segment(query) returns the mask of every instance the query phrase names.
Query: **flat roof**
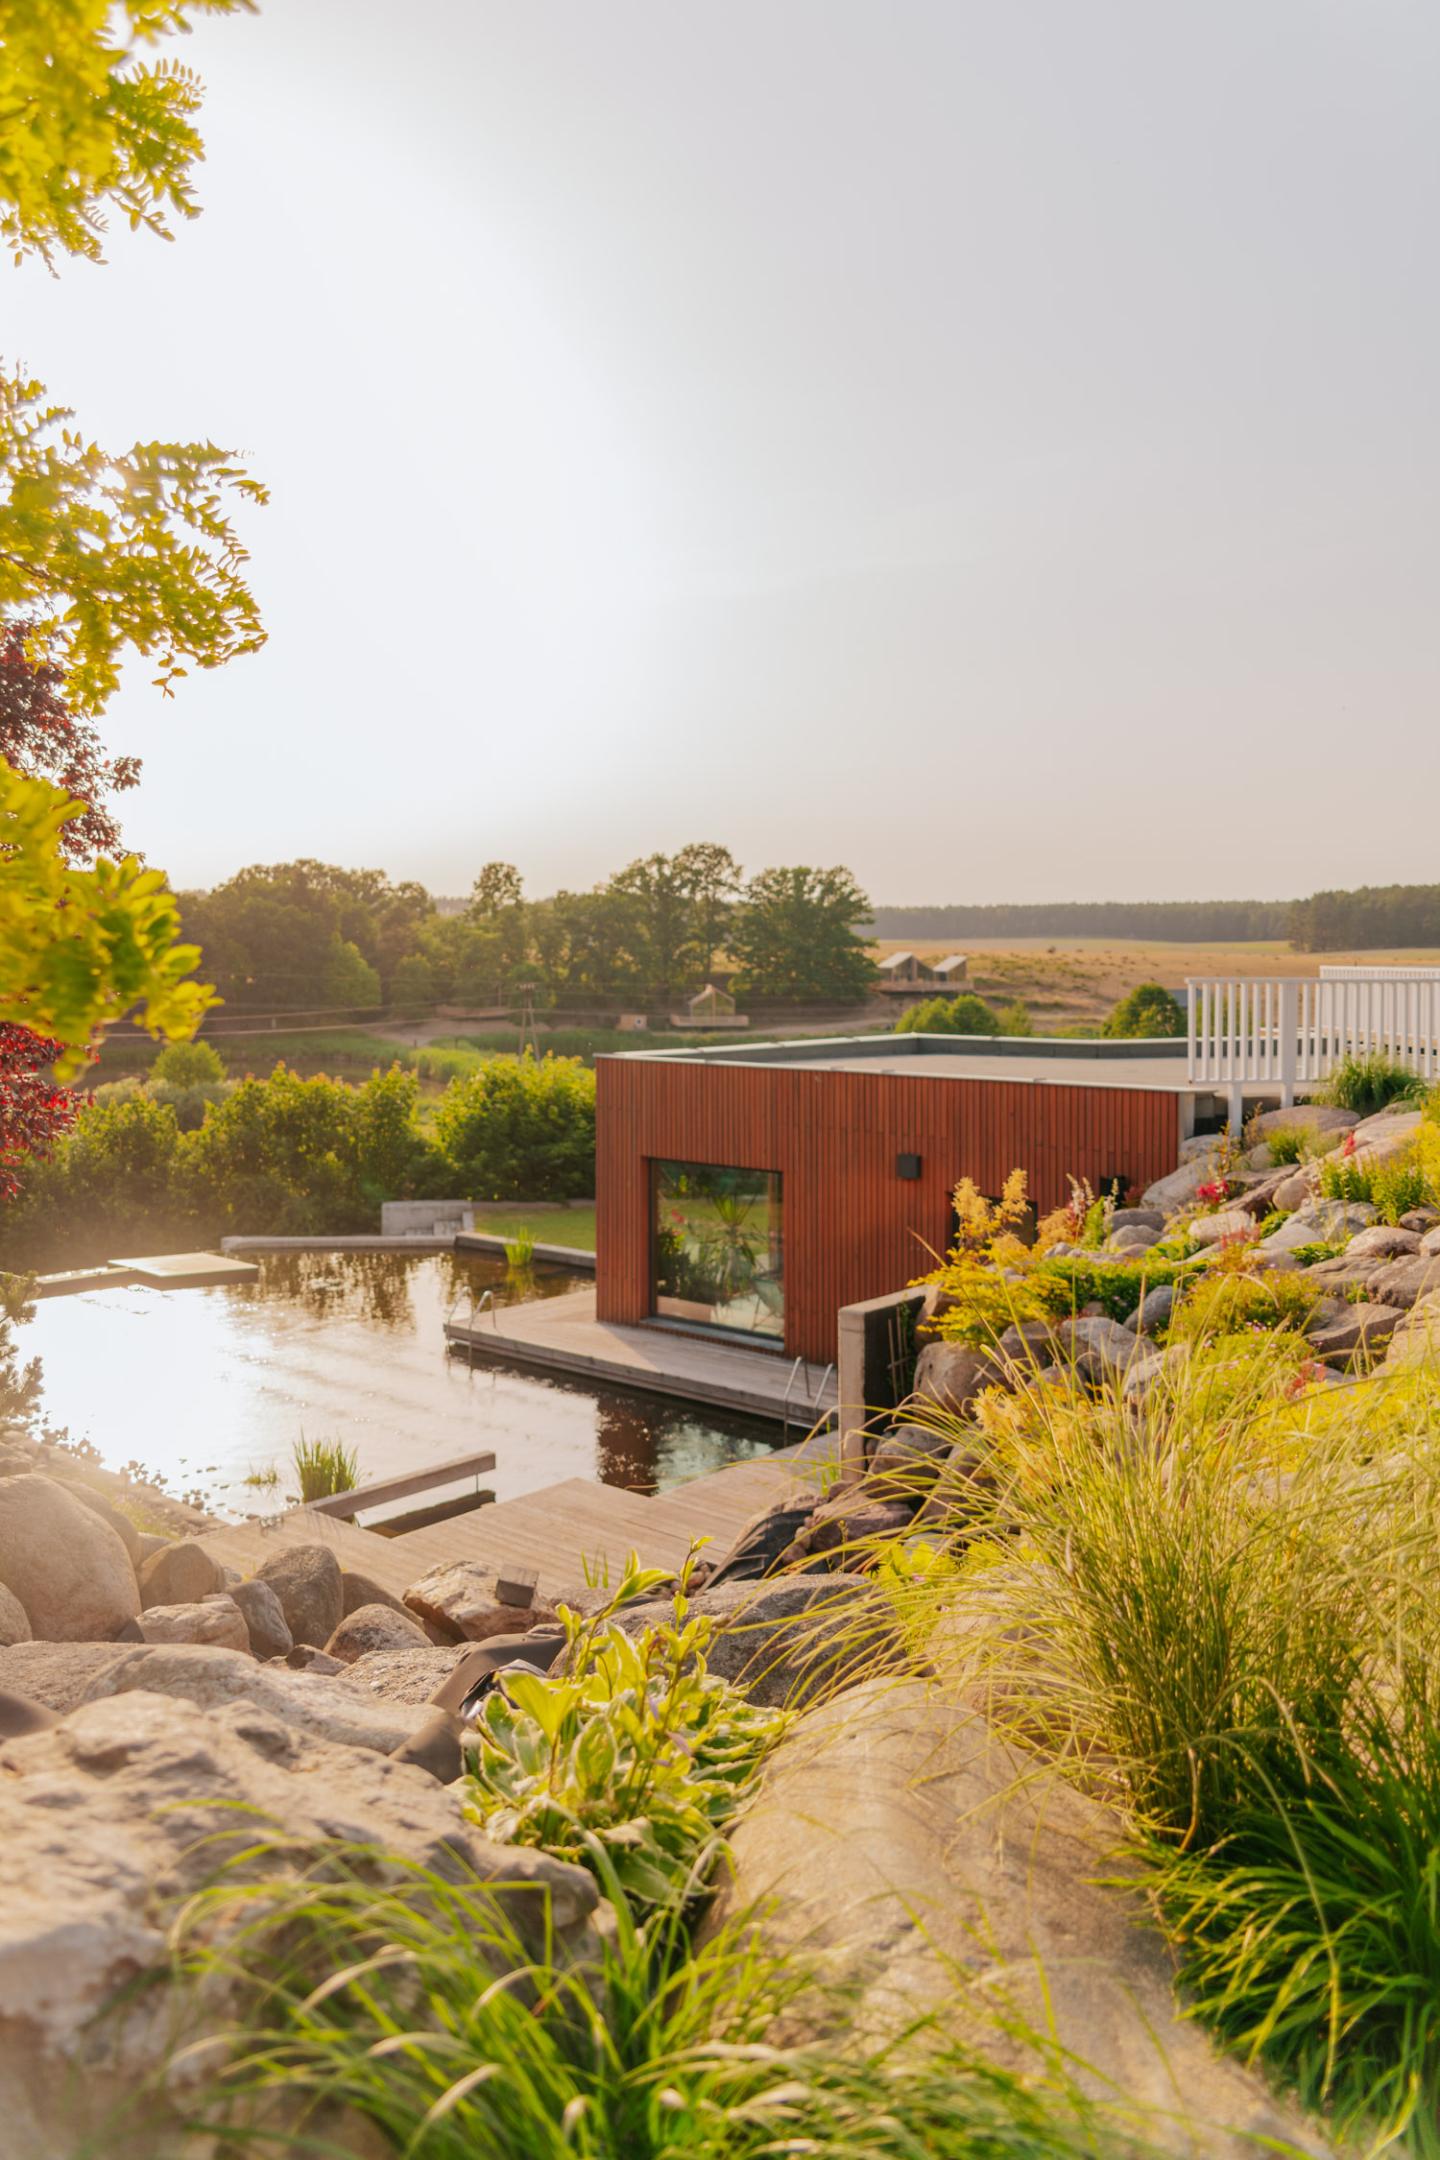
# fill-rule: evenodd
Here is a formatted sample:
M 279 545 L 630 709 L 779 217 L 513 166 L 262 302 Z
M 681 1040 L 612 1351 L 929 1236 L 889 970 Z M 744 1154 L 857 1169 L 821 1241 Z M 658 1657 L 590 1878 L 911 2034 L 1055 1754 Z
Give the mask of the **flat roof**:
M 965 1036 L 915 1033 L 840 1037 L 798 1037 L 783 1041 L 629 1051 L 611 1054 L 628 1059 L 751 1066 L 784 1064 L 796 1068 L 913 1077 L 1125 1087 L 1180 1094 L 1210 1095 L 1215 1088 L 1189 1080 L 1185 1038 L 1098 1039 Z M 1251 1092 L 1268 1092 L 1258 1082 Z

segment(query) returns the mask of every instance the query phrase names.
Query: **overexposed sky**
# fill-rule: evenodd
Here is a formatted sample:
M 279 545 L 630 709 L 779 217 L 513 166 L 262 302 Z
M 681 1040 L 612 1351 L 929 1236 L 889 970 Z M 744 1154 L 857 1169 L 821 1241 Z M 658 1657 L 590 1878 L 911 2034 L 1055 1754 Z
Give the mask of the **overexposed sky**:
M 514 859 L 534 892 L 585 885 L 637 854 L 714 837 L 746 863 L 847 862 L 881 902 L 1272 894 L 1440 876 L 1440 297 L 1440 10 L 1425 0 L 439 0 L 264 0 L 261 16 L 212 23 L 179 48 L 207 77 L 205 214 L 171 245 L 116 232 L 106 268 L 0 270 L 0 348 L 38 372 L 103 441 L 194 434 L 241 448 L 274 502 L 245 520 L 269 646 L 160 700 L 140 663 L 104 723 L 108 740 L 147 761 L 126 834 L 184 886 L 304 853 L 463 891 L 484 859 Z

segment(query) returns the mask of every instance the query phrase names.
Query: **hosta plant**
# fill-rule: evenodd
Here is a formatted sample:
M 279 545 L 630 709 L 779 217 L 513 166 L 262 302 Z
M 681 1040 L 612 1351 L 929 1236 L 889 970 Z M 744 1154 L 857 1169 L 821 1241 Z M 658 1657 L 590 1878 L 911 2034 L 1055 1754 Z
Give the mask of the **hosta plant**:
M 558 1676 L 510 1670 L 486 1698 L 468 1749 L 468 1811 L 492 1841 L 538 1847 L 593 1870 L 608 1891 L 618 1887 L 637 1908 L 679 1909 L 702 1888 L 720 1835 L 753 1784 L 761 1757 L 783 1727 L 785 1713 L 759 1708 L 707 1669 L 705 1651 L 714 1623 L 692 1612 L 686 1593 L 693 1553 L 673 1598 L 671 1616 L 628 1635 L 616 1620 L 621 1608 L 652 1594 L 672 1579 L 664 1570 L 642 1570 L 632 1554 L 622 1579 L 600 1611 L 585 1620 L 562 1607 L 567 1643 Z

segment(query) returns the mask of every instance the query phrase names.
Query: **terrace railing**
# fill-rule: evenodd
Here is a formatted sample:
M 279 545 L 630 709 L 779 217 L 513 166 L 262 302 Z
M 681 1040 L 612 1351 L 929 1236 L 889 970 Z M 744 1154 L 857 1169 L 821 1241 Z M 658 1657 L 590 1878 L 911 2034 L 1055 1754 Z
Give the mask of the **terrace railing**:
M 1191 1082 L 1232 1090 L 1232 1108 L 1245 1082 L 1278 1089 L 1282 1105 L 1292 1102 L 1297 1087 L 1323 1081 L 1348 1057 L 1380 1055 L 1430 1078 L 1440 1078 L 1440 969 L 1324 968 L 1318 978 L 1193 978 L 1188 981 L 1188 1068 Z

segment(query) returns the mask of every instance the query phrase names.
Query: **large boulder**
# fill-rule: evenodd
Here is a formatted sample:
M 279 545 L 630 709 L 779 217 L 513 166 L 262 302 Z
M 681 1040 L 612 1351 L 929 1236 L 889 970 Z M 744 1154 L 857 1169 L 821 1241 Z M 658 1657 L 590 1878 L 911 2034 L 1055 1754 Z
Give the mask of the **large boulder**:
M 1395 1306 L 1368 1302 L 1361 1304 L 1347 1304 L 1332 1321 L 1307 1329 L 1308 1339 L 1317 1356 L 1328 1359 L 1374 1348 L 1389 1341 L 1403 1317 L 1403 1312 Z
M 706 1587 L 714 1587 L 724 1581 L 757 1581 L 770 1574 L 814 1510 L 818 1497 L 813 1489 L 801 1489 L 780 1496 L 755 1514 L 742 1527 L 728 1550 L 713 1568 Z
M 700 1591 L 690 1600 L 689 1613 L 707 1615 L 716 1625 L 705 1655 L 710 1671 L 740 1687 L 752 1701 L 766 1707 L 793 1706 L 838 1694 L 873 1674 L 901 1671 L 907 1658 L 891 1604 L 866 1576 L 829 1575 L 789 1576 L 760 1583 L 735 1583 Z M 670 1600 L 653 1600 L 624 1608 L 615 1624 L 631 1635 L 672 1614 Z
M 146 1606 L 169 1606 L 195 1603 L 226 1588 L 225 1570 L 221 1562 L 195 1540 L 185 1539 L 166 1544 L 142 1561 L 139 1574 L 142 1603 Z
M 926 1344 L 917 1359 L 910 1408 L 919 1413 L 929 1409 L 964 1418 L 984 1389 L 1005 1385 L 1005 1368 L 985 1351 L 952 1341 Z
M 1440 1363 L 1440 1288 L 1420 1296 L 1402 1317 L 1391 1339 L 1384 1362 L 1386 1372 L 1403 1371 Z
M 406 1614 L 406 1609 L 401 1600 L 365 1573 L 353 1569 L 341 1568 L 342 1597 L 342 1619 L 365 1606 L 379 1605 L 401 1614 Z
M 114 1531 L 124 1545 L 132 1567 L 137 1573 L 143 1556 L 140 1533 L 132 1522 L 104 1495 L 78 1477 L 70 1477 L 57 1481 L 63 1483 L 64 1489 Z
M 1301 2122 L 1273 2098 L 1258 2077 L 1218 2051 L 1175 2003 L 1172 1960 L 1136 1889 L 1118 1889 L 1125 1826 L 1039 1760 L 1003 1744 L 983 1719 L 922 1682 L 880 1678 L 808 1713 L 770 1759 L 760 1796 L 733 1832 L 734 1874 L 706 1928 L 747 1911 L 767 1948 L 816 1962 L 819 1984 L 782 2013 L 781 2036 L 804 2039 L 824 2031 L 886 2039 L 931 2014 L 959 2040 L 1018 2075 L 1044 2078 L 1058 2061 L 1094 2099 L 1124 2107 L 1127 2130 L 1163 2149 L 1222 2160 L 1253 2160 L 1253 2138 L 1317 2148 Z
M 596 1887 L 588 1873 L 527 1849 L 490 1846 L 465 1820 L 458 1798 L 418 1769 L 308 1739 L 244 1701 L 210 1710 L 142 1692 L 83 1707 L 53 1728 L 0 1744 L 6 1815 L 0 1850 L 0 2090 L 4 2095 L 4 2160 L 66 2160 L 82 2145 L 113 2160 L 175 2160 L 200 2153 L 177 2125 L 196 2082 L 218 2066 L 214 2049 L 180 2050 L 162 2081 L 155 2075 L 180 2040 L 232 2030 L 246 2012 L 246 1956 L 224 1959 L 193 1996 L 164 1983 L 172 1966 L 166 1928 L 179 1905 L 230 1858 L 237 1882 L 287 1882 L 324 1869 L 327 1846 L 372 1846 L 377 1880 L 407 1861 L 455 1881 L 488 1883 L 523 1938 L 539 1946 L 548 1912 L 562 1948 L 592 1955 Z M 256 1914 L 253 1902 L 237 1901 L 207 1919 L 207 1939 L 218 1943 Z M 369 2152 L 370 2146 L 337 2135 L 335 2150 Z
M 343 1588 L 338 1560 L 330 1546 L 315 1542 L 280 1548 L 255 1571 L 256 1578 L 269 1583 L 277 1595 L 295 1643 L 323 1648 L 343 1617 Z
M 428 1636 L 410 1615 L 377 1604 L 362 1606 L 343 1618 L 325 1647 L 328 1654 L 346 1665 L 367 1653 L 382 1650 L 431 1648 Z
M 212 1709 L 245 1702 L 307 1737 L 385 1754 L 406 1741 L 418 1720 L 400 1707 L 359 1696 L 330 1675 L 260 1665 L 247 1653 L 195 1645 L 62 1645 L 22 1643 L 0 1653 L 0 1689 L 29 1697 L 64 1714 L 82 1703 L 141 1690 Z
M 1379 1222 L 1359 1232 L 1347 1244 L 1344 1257 L 1348 1259 L 1369 1259 L 1386 1260 L 1417 1255 L 1420 1251 L 1421 1239 L 1416 1233 Z
M 32 1639 L 33 1632 L 24 1609 L 12 1592 L 0 1583 L 0 1648 L 6 1648 L 12 1645 Z
M 139 1616 L 141 1596 L 125 1545 L 117 1532 L 56 1482 L 34 1473 L 6 1479 L 0 1513 L 0 1581 L 23 1607 L 35 1637 L 58 1641 L 109 1640 L 116 1636 Z
M 340 1684 L 358 1686 L 384 1702 L 418 1710 L 431 1704 L 436 1691 L 444 1684 L 464 1650 L 464 1645 L 437 1646 L 427 1642 L 423 1648 L 372 1651 L 362 1654 L 342 1670 Z
M 1311 1136 L 1334 1134 L 1337 1146 L 1343 1141 L 1344 1136 L 1361 1122 L 1357 1114 L 1335 1106 L 1308 1102 L 1261 1113 L 1254 1120 L 1254 1129 L 1261 1139 L 1267 1140 L 1276 1131 L 1300 1130 Z
M 1408 1152 L 1423 1121 L 1423 1112 L 1413 1108 L 1392 1108 L 1362 1120 L 1354 1129 L 1352 1160 L 1371 1170 Z
M 1167 1217 L 1192 1204 L 1201 1186 L 1211 1181 L 1215 1174 L 1213 1155 L 1201 1153 L 1184 1162 L 1174 1171 L 1153 1182 L 1142 1194 L 1142 1205 L 1148 1209 L 1156 1209 Z
M 197 1603 L 146 1607 L 138 1623 L 145 1642 L 152 1644 L 192 1644 L 250 1653 L 251 1646 L 248 1628 L 239 1607 L 229 1595 L 219 1592 Z
M 1193 1242 L 1205 1246 L 1253 1236 L 1256 1226 L 1255 1218 L 1239 1205 L 1196 1217 L 1189 1225 L 1189 1234 Z
M 1417 1255 L 1407 1258 L 1398 1258 L 1383 1265 L 1373 1279 L 1375 1296 L 1387 1303 L 1408 1310 L 1422 1297 L 1440 1288 L 1440 1257 Z
M 262 1659 L 287 1656 L 295 1644 L 278 1596 L 270 1583 L 251 1577 L 231 1586 L 228 1593 L 245 1619 L 249 1640 L 249 1647 L 255 1656 Z
M 555 1622 L 554 1609 L 540 1605 L 517 1606 L 497 1600 L 494 1571 L 464 1560 L 432 1569 L 405 1592 L 404 1603 L 411 1613 L 436 1630 L 442 1639 L 482 1641 L 499 1634 L 522 1633 L 535 1624 Z

